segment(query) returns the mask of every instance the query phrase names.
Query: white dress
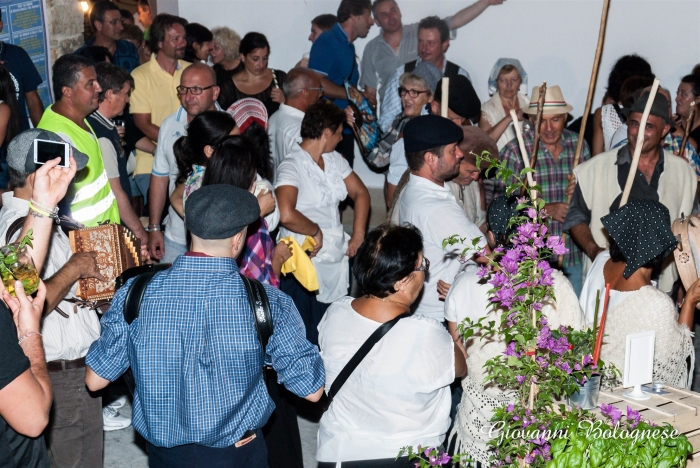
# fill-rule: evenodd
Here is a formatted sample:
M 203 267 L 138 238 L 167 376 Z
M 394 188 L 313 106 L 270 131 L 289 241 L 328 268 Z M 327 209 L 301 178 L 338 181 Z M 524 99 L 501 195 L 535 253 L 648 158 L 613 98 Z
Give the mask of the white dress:
M 321 462 L 335 462 L 366 459 L 395 458 L 401 448 L 410 445 L 437 446 L 442 444 L 450 423 L 451 395 L 449 386 L 455 379 L 454 345 L 448 332 L 438 321 L 418 315 L 413 315 L 399 321 L 372 349 L 349 377 L 321 419 L 318 434 L 318 450 L 316 459 Z M 345 365 L 380 324 L 357 313 L 352 307 L 353 298 L 345 297 L 330 306 L 319 324 L 319 344 L 326 373 L 325 387 L 327 391 Z
M 320 286 L 317 300 L 323 303 L 330 303 L 346 295 L 349 284 L 349 271 L 348 258 L 346 254 L 348 246 L 348 235 L 344 232 L 338 207 L 339 203 L 346 198 L 348 193 L 344 180 L 351 174 L 352 170 L 346 160 L 337 152 L 323 154 L 325 170 L 321 169 L 308 153 L 295 143 L 293 151 L 279 164 L 275 187 L 292 186 L 298 189 L 296 209 L 321 228 L 323 236 L 323 247 L 312 260 L 316 270 Z M 292 235 L 301 245 L 306 236 L 289 230 L 282 226 L 279 233 L 279 238 Z
M 605 104 L 601 109 L 602 128 L 603 132 L 605 147 L 605 152 L 613 148 L 613 137 L 618 129 L 624 124 L 620 119 L 613 105 L 611 104 Z

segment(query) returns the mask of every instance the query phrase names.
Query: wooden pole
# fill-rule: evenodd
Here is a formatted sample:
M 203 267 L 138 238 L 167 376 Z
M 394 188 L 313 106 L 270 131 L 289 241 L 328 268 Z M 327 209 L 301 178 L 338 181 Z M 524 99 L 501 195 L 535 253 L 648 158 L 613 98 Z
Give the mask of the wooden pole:
M 441 116 L 447 118 L 448 116 L 449 91 L 449 78 L 445 76 L 442 80 L 442 86 L 441 109 Z
M 598 41 L 589 86 L 587 98 L 582 118 L 580 131 L 573 163 L 572 169 L 576 167 L 579 163 L 584 141 L 586 126 L 592 103 L 601 58 L 603 49 L 607 20 L 610 3 L 610 0 L 604 0 L 599 31 Z M 557 263 L 560 269 L 563 264 L 563 255 L 560 255 Z M 566 233 L 562 233 L 561 240 L 566 245 Z M 567 196 L 567 206 L 571 201 L 571 196 Z
M 518 118 L 516 113 L 514 109 L 511 109 L 510 112 L 511 119 L 513 120 L 515 130 L 525 168 L 530 168 L 530 164 L 528 154 L 525 146 L 520 127 L 518 123 Z M 532 173 L 528 172 L 526 176 L 527 178 L 528 184 L 531 188 L 535 185 Z M 531 190 L 531 197 L 533 200 L 536 199 L 537 194 L 535 190 Z
M 684 137 L 683 137 L 679 151 L 679 156 L 684 157 L 685 153 L 686 144 L 690 133 L 693 127 L 696 108 L 695 105 L 695 100 L 690 105 L 690 109 L 685 131 Z
M 582 117 L 580 132 L 574 160 L 573 167 L 577 166 L 580 160 L 580 155 L 582 151 L 586 127 L 588 117 L 590 112 L 601 59 L 603 48 L 610 0 L 604 0 L 596 52 L 591 75 L 586 103 Z
M 535 122 L 534 138 L 533 147 L 533 152 L 531 160 L 531 166 L 534 170 L 536 167 L 537 159 L 539 147 L 540 135 L 540 130 L 544 105 L 545 101 L 547 87 L 545 82 L 543 82 L 539 89 L 539 96 L 537 108 L 537 112 Z
M 626 183 L 624 189 L 620 202 L 620 207 L 624 206 L 627 203 L 634 179 L 635 179 L 644 140 L 644 132 L 654 99 L 657 93 L 659 85 L 659 79 L 655 78 L 640 122 L 639 131 L 637 136 L 635 149 Z

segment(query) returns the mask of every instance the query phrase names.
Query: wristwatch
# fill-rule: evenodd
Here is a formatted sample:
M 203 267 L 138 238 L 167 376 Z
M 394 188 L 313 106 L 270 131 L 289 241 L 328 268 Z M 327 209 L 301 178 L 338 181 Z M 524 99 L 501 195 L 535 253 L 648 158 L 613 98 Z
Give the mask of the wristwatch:
M 162 231 L 162 228 L 160 224 L 149 224 L 145 229 L 146 232 L 148 233 L 158 231 Z

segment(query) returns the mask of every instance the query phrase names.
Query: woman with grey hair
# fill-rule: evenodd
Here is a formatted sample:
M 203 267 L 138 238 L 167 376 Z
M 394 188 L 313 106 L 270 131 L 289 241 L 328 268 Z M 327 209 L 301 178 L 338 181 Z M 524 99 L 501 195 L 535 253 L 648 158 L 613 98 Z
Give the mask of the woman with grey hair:
M 240 65 L 239 50 L 241 39 L 240 35 L 233 30 L 227 27 L 217 27 L 212 29 L 213 39 L 212 48 L 210 52 L 211 59 L 214 64 L 214 69 L 218 71 L 219 68 L 226 71 L 230 71 L 236 69 Z

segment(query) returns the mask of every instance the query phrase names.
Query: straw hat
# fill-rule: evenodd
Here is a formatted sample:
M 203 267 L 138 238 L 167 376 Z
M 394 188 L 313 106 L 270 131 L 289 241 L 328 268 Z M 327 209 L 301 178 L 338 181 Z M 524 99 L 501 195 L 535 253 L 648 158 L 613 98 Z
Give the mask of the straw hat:
M 564 114 L 571 112 L 574 108 L 565 101 L 563 95 L 559 86 L 548 86 L 546 90 L 545 100 L 543 110 L 543 115 Z M 532 89 L 530 105 L 522 111 L 527 114 L 533 115 L 537 115 L 537 106 L 539 98 L 539 86 Z

